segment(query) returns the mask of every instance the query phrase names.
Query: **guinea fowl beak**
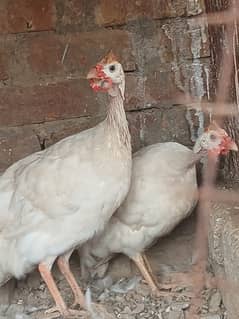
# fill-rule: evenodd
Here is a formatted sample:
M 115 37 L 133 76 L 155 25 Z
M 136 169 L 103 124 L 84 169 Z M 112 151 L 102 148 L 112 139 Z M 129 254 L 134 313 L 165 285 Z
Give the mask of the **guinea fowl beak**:
M 234 141 L 232 139 L 230 143 L 229 144 L 229 148 L 228 146 L 229 150 L 236 151 L 237 152 L 238 151 L 238 147 Z
M 95 67 L 93 67 L 88 73 L 86 78 L 89 80 L 91 79 L 95 79 L 99 76 L 97 76 L 97 72 Z

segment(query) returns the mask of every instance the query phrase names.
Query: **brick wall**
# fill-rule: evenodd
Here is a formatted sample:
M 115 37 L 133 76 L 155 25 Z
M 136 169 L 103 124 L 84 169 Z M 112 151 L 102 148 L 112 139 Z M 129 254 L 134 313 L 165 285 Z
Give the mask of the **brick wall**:
M 126 108 L 135 150 L 144 145 L 160 141 L 175 140 L 190 146 L 199 131 L 203 128 L 204 117 L 201 112 L 185 111 L 184 107 L 179 107 L 176 95 L 180 93 L 189 92 L 201 98 L 209 96 L 209 67 L 210 57 L 207 32 L 204 26 L 194 23 L 194 16 L 204 11 L 203 0 L 136 0 L 17 0 L 1 0 L 0 7 L 0 170 L 4 169 L 16 160 L 45 147 L 66 136 L 92 126 L 101 120 L 105 114 L 106 96 L 92 92 L 85 78 L 87 72 L 110 48 L 118 55 L 126 73 Z

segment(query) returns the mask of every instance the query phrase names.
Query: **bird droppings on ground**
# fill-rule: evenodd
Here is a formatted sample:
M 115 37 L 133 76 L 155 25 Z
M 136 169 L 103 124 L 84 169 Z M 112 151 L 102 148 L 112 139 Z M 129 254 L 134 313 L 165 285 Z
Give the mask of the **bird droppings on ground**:
M 82 316 L 78 316 L 77 319 L 110 319 L 114 318 L 125 319 L 185 319 L 185 314 L 189 310 L 191 303 L 191 299 L 185 295 L 187 291 L 181 284 L 173 290 L 174 293 L 167 296 L 159 297 L 152 295 L 150 289 L 131 265 L 126 257 L 120 256 L 111 263 L 111 267 L 108 273 L 104 278 L 95 280 L 90 283 L 90 289 L 93 302 L 101 305 L 107 314 L 94 304 L 95 315 L 93 317 L 82 311 Z M 192 253 L 193 231 L 193 217 L 182 224 L 172 235 L 167 238 L 162 240 L 155 246 L 150 249 L 148 255 L 152 264 L 153 268 L 159 276 L 159 282 L 166 282 L 169 276 L 172 271 L 186 271 L 190 266 L 190 257 Z M 54 305 L 48 290 L 39 275 L 37 270 L 18 283 L 11 306 L 0 305 L 0 319 L 43 319 L 44 311 Z M 203 304 L 199 319 L 227 319 L 226 312 L 222 303 L 222 299 L 218 290 L 214 289 L 205 289 L 202 294 L 203 300 Z M 57 284 L 65 300 L 69 306 L 73 301 L 71 290 L 60 273 L 55 269 L 54 274 Z M 72 265 L 72 270 L 81 286 L 79 261 L 74 255 L 71 261 Z M 87 283 L 84 282 L 83 286 L 86 291 Z

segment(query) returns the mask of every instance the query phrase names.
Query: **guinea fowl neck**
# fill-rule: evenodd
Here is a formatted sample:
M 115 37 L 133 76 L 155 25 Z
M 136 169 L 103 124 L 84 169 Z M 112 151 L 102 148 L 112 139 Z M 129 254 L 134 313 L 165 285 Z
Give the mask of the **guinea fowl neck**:
M 203 159 L 207 157 L 207 152 L 202 150 L 198 150 L 198 148 L 194 147 L 197 145 L 195 144 L 188 161 L 187 166 L 186 164 L 186 169 L 191 169 L 193 167 L 199 162 Z
M 111 136 L 116 136 L 116 137 L 119 142 L 119 144 L 125 146 L 131 153 L 131 140 L 128 125 L 124 108 L 123 98 L 120 92 L 118 90 L 118 94 L 114 96 L 109 95 L 109 103 L 108 107 L 106 120 Z

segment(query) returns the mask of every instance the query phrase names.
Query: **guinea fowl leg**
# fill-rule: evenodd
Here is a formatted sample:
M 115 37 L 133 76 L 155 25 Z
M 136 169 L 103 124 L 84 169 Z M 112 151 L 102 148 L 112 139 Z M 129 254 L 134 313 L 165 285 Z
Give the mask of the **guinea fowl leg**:
M 59 313 L 65 318 L 71 317 L 73 315 L 77 315 L 79 312 L 76 313 L 76 310 L 68 309 L 60 293 L 52 276 L 51 271 L 51 265 L 49 268 L 49 265 L 44 263 L 40 263 L 38 267 L 38 269 L 50 292 L 56 304 L 56 306 L 51 309 L 50 309 L 45 312 L 51 314 L 46 317 L 49 318 L 55 318 L 59 317 Z M 50 313 L 56 312 L 53 314 Z
M 81 290 L 75 278 L 70 269 L 69 263 L 69 259 L 73 251 L 72 249 L 71 251 L 57 258 L 57 264 L 62 274 L 63 274 L 71 288 L 73 292 L 75 300 L 74 299 L 73 307 L 77 305 L 79 305 L 83 308 L 85 308 L 85 300 L 84 295 Z
M 175 292 L 165 291 L 159 290 L 162 289 L 169 290 L 173 288 L 178 287 L 178 285 L 172 284 L 158 284 L 157 280 L 154 275 L 151 267 L 146 255 L 143 255 L 139 254 L 132 258 L 132 259 L 135 263 L 140 271 L 143 277 L 148 284 L 152 291 L 154 293 L 158 296 L 166 296 L 171 295 L 171 294 L 175 296 L 179 294 Z M 191 296 L 191 294 L 188 295 Z
M 159 290 L 159 286 L 157 280 L 154 275 L 153 271 L 146 255 L 145 254 L 141 254 L 142 259 L 145 267 L 149 275 L 152 279 L 152 280 L 154 283 L 154 284 L 157 288 L 157 290 Z
M 144 261 L 144 263 L 149 273 L 153 279 L 156 284 L 157 284 L 158 289 L 164 289 L 169 290 L 176 287 L 174 286 L 176 285 L 170 284 L 163 284 L 161 283 L 159 284 L 153 273 L 153 271 L 146 255 L 144 254 L 143 253 L 142 257 Z
M 147 282 L 150 288 L 152 289 L 153 293 L 159 294 L 161 295 L 165 295 L 165 293 L 164 292 L 160 292 L 159 288 L 153 274 L 151 267 L 148 262 L 146 256 L 144 256 L 140 254 L 136 255 L 137 256 L 132 257 L 132 259 L 138 268 L 146 282 Z

